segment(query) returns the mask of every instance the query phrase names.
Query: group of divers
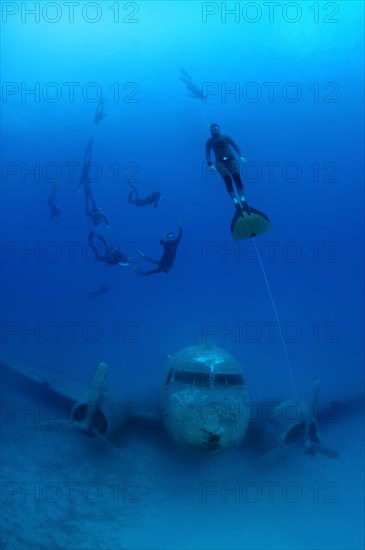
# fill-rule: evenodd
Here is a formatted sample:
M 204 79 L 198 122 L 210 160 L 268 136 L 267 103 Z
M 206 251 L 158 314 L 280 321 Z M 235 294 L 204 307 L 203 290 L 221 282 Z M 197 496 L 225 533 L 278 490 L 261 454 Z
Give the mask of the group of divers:
M 235 210 L 231 225 L 231 231 L 234 237 L 235 229 L 235 223 L 248 226 L 248 231 L 241 232 L 237 231 L 238 238 L 246 238 L 265 232 L 271 228 L 270 222 L 266 215 L 248 204 L 244 195 L 244 188 L 240 173 L 240 162 L 246 162 L 240 148 L 230 136 L 221 133 L 218 123 L 211 123 L 210 128 L 210 138 L 206 141 L 205 156 L 208 167 L 221 175 L 228 193 L 233 202 Z M 183 234 L 181 223 L 178 220 L 178 236 L 171 232 L 159 241 L 164 251 L 159 260 L 148 257 L 138 249 L 138 253 L 145 259 L 156 266 L 152 269 L 144 271 L 137 266 L 131 267 L 139 276 L 147 276 L 159 273 L 167 273 L 173 268 L 177 250 Z M 91 138 L 85 151 L 83 167 L 79 185 L 79 191 L 83 188 L 85 201 L 85 216 L 90 219 L 95 228 L 103 224 L 110 228 L 107 216 L 95 201 L 89 179 L 89 169 L 91 161 L 92 143 Z M 88 236 L 88 244 L 92 251 L 96 260 L 112 266 L 118 265 L 125 266 L 130 265 L 130 259 L 122 253 L 118 246 L 107 242 L 103 235 L 90 230 Z M 318 452 L 332 458 L 338 458 L 338 453 L 321 445 L 317 431 L 317 426 L 313 419 L 313 411 L 318 402 L 319 380 L 314 384 L 314 390 L 306 421 L 305 442 L 305 452 L 312 455 Z M 164 199 L 157 190 L 142 198 L 137 188 L 130 182 L 130 190 L 128 198 L 129 203 L 138 207 L 152 206 L 157 208 L 160 202 Z M 189 96 L 198 99 L 203 99 L 202 92 L 192 81 L 187 71 L 181 70 L 181 79 L 187 87 Z M 59 218 L 61 211 L 56 199 L 59 187 L 55 186 L 48 200 L 52 220 Z M 112 289 L 107 283 L 101 283 L 97 290 L 88 294 L 88 298 L 97 298 Z M 97 125 L 106 115 L 104 111 L 105 102 L 102 98 L 97 107 L 94 121 Z M 293 443 L 300 437 L 301 432 L 293 435 Z M 212 150 L 215 156 L 215 163 L 211 157 Z M 238 155 L 239 160 L 235 157 L 233 151 Z M 277 450 L 273 450 L 276 457 Z M 95 240 L 99 243 L 98 247 Z
M 233 202 L 235 209 L 234 221 L 245 216 L 251 216 L 251 212 L 260 212 L 249 207 L 244 195 L 244 188 L 240 173 L 240 162 L 246 162 L 240 148 L 230 136 L 221 133 L 218 123 L 211 123 L 210 128 L 210 136 L 206 143 L 205 150 L 206 161 L 211 171 L 218 171 L 224 181 L 227 191 Z M 173 268 L 177 252 L 183 233 L 181 222 L 178 221 L 178 232 L 177 236 L 172 232 L 168 232 L 165 238 L 161 238 L 160 243 L 163 249 L 161 257 L 157 260 L 146 255 L 139 249 L 138 253 L 147 261 L 156 266 L 149 270 L 143 270 L 137 266 L 132 267 L 136 274 L 142 276 L 148 276 L 160 273 L 167 273 Z M 93 140 L 90 139 L 85 151 L 81 177 L 79 183 L 79 192 L 83 189 L 85 202 L 84 212 L 86 217 L 90 219 L 93 225 L 94 229 L 102 224 L 110 228 L 108 218 L 102 209 L 97 206 L 92 190 L 89 174 L 89 170 L 91 162 Z M 130 260 L 120 249 L 118 245 L 108 242 L 102 234 L 90 230 L 88 236 L 88 244 L 94 255 L 95 260 L 111 266 L 130 266 Z M 130 182 L 130 190 L 128 198 L 129 203 L 138 207 L 144 207 L 152 205 L 156 208 L 163 199 L 159 191 L 155 191 L 142 198 L 137 188 Z M 48 206 L 50 210 L 50 219 L 55 220 L 60 217 L 61 209 L 57 202 L 57 197 L 59 188 L 56 183 L 48 199 Z M 202 99 L 202 92 L 194 84 L 186 71 L 181 70 L 181 79 L 187 87 L 189 96 L 198 99 Z M 105 101 L 102 97 L 97 106 L 93 123 L 97 124 L 107 115 L 104 111 Z M 89 294 L 89 298 L 95 298 L 110 290 L 109 286 L 103 283 L 97 291 Z M 212 150 L 215 156 L 214 163 L 211 156 Z M 238 155 L 239 159 L 234 155 L 233 150 Z

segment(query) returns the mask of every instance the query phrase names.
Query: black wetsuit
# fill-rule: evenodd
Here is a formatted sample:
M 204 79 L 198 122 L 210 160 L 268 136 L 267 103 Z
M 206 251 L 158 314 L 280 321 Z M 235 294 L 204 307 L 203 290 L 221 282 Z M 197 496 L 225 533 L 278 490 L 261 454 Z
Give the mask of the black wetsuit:
M 222 162 L 224 163 L 228 160 L 236 159 L 235 158 L 232 152 L 231 147 L 236 151 L 239 156 L 243 156 L 238 146 L 230 136 L 221 134 L 218 136 L 209 138 L 206 143 L 206 157 L 208 164 L 212 164 L 210 157 L 210 150 L 213 149 L 217 162 Z
M 84 160 L 82 169 L 82 173 L 79 182 L 79 191 L 82 185 L 84 186 L 85 200 L 85 215 L 91 218 L 94 226 L 98 225 L 104 221 L 107 226 L 109 226 L 109 223 L 107 217 L 101 209 L 97 207 L 93 196 L 90 184 L 89 176 L 88 172 L 91 164 L 91 160 L 93 140 L 90 139 L 84 154 Z
M 81 187 L 81 186 L 87 184 L 89 184 L 89 179 L 88 172 L 90 167 L 92 155 L 93 139 L 90 139 L 85 150 L 84 155 L 84 159 L 83 163 L 81 176 L 79 182 L 79 191 Z
M 177 238 L 173 240 L 165 240 L 161 239 L 160 244 L 163 248 L 164 251 L 160 259 L 161 260 L 155 260 L 149 257 L 143 256 L 149 261 L 156 264 L 157 268 L 145 272 L 138 269 L 137 274 L 145 276 L 155 274 L 162 272 L 167 273 L 174 267 L 174 261 L 176 257 L 177 249 L 182 237 L 183 232 L 181 226 L 179 226 L 179 232 Z
M 91 218 L 94 226 L 97 226 L 103 222 L 109 227 L 109 223 L 107 217 L 101 209 L 97 207 L 94 199 L 88 178 L 86 177 L 83 181 L 85 196 L 85 215 Z
M 236 151 L 239 156 L 243 156 L 238 146 L 230 136 L 220 134 L 219 136 L 210 138 L 206 143 L 206 159 L 209 166 L 212 165 L 210 154 L 211 149 L 215 153 L 216 165 L 218 171 L 224 180 L 228 192 L 231 196 L 234 194 L 234 190 L 232 181 L 232 177 L 241 196 L 244 192 L 243 183 L 240 176 L 240 169 L 238 160 L 234 156 L 232 152 L 231 147 Z
M 94 226 L 98 226 L 99 225 L 103 222 L 109 227 L 109 222 L 106 216 L 103 211 L 99 208 L 96 207 L 96 205 L 90 210 L 88 210 L 87 204 L 85 207 L 85 212 L 87 217 L 91 217 Z
M 99 234 L 95 235 L 93 231 L 90 231 L 88 237 L 88 244 L 93 251 L 97 261 L 103 262 L 108 265 L 129 265 L 128 257 L 122 253 L 119 249 L 120 248 L 109 245 L 103 236 Z M 102 243 L 105 248 L 105 254 L 100 254 L 99 250 L 94 241 L 94 236 Z

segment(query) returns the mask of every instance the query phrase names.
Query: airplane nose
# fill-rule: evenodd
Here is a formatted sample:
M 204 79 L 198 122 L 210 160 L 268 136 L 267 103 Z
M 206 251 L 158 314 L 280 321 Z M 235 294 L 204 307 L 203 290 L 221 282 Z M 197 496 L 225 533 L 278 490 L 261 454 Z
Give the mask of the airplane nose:
M 185 348 L 174 355 L 168 362 L 164 385 L 161 392 L 161 409 L 166 428 L 177 444 L 187 449 L 204 452 L 217 452 L 229 450 L 238 446 L 244 438 L 249 420 L 248 407 L 248 395 L 241 366 L 236 359 L 222 349 L 207 344 Z

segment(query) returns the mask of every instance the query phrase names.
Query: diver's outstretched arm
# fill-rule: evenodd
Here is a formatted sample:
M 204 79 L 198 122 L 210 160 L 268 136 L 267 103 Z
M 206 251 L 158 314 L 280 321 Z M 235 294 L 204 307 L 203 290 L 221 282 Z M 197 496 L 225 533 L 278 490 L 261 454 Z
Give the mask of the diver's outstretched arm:
M 182 224 L 181 220 L 177 220 L 179 221 L 177 222 L 179 230 L 178 235 L 176 239 L 176 243 L 178 243 L 180 242 L 183 235 Z

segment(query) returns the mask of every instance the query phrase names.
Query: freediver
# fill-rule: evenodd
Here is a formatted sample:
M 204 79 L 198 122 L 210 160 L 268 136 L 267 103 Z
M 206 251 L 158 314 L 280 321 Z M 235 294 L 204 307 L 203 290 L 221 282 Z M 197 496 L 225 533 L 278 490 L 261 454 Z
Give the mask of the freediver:
M 129 260 L 127 256 L 121 252 L 118 246 L 107 242 L 103 236 L 99 234 L 95 234 L 94 231 L 90 231 L 88 235 L 88 244 L 93 251 L 96 260 L 104 263 L 111 266 L 113 265 L 128 266 L 129 264 Z M 98 239 L 101 242 L 105 249 L 104 254 L 100 254 L 99 250 L 97 246 L 94 241 L 94 237 Z
M 128 197 L 128 202 L 137 206 L 138 207 L 146 206 L 154 203 L 154 207 L 157 208 L 159 201 L 164 200 L 161 196 L 160 192 L 155 191 L 143 198 L 140 198 L 139 191 L 130 182 L 131 190 Z
M 84 153 L 84 157 L 81 176 L 79 182 L 79 192 L 80 190 L 82 185 L 84 185 L 85 181 L 89 182 L 89 178 L 88 173 L 90 166 L 91 162 L 92 154 L 93 139 L 91 138 L 88 142 L 87 146 Z
M 231 148 L 238 154 L 242 162 L 247 162 L 239 147 L 230 136 L 221 134 L 219 125 L 213 122 L 210 126 L 211 137 L 206 141 L 206 160 L 209 166 L 212 171 L 218 170 L 224 181 L 228 192 L 233 202 L 238 214 L 241 215 L 243 211 L 251 215 L 250 209 L 244 197 L 244 192 L 243 183 L 240 176 L 240 166 L 238 161 L 234 155 Z M 211 159 L 211 150 L 213 150 L 215 157 L 215 166 Z M 233 185 L 232 178 L 235 184 L 236 190 Z M 239 196 L 239 201 L 236 195 L 236 191 Z
M 101 283 L 98 289 L 92 292 L 89 292 L 88 294 L 88 298 L 90 299 L 94 299 L 102 296 L 110 290 L 113 288 L 106 283 Z
M 55 220 L 59 218 L 61 213 L 60 205 L 56 204 L 56 199 L 59 189 L 59 184 L 55 184 L 54 183 L 52 192 L 48 198 L 47 203 L 47 204 L 50 209 L 50 218 L 51 220 Z
M 103 222 L 106 224 L 107 228 L 111 228 L 108 220 L 105 214 L 102 209 L 97 207 L 91 189 L 89 180 L 84 180 L 85 202 L 85 215 L 91 218 L 94 226 L 97 226 Z
M 105 101 L 103 97 L 101 97 L 97 105 L 94 119 L 94 123 L 97 124 L 108 114 L 104 113 Z
M 97 207 L 95 200 L 92 193 L 89 176 L 89 170 L 91 162 L 91 156 L 93 140 L 90 139 L 84 154 L 84 160 L 82 170 L 82 174 L 79 183 L 79 191 L 82 185 L 84 186 L 85 202 L 85 215 L 91 219 L 95 227 L 99 225 L 104 222 L 109 229 L 110 227 L 109 222 L 105 214 L 102 209 Z
M 148 271 L 144 271 L 137 267 L 133 268 L 139 276 L 147 276 L 163 272 L 164 273 L 168 273 L 174 266 L 174 262 L 176 255 L 178 246 L 181 240 L 183 232 L 181 223 L 182 222 L 178 221 L 179 232 L 177 237 L 171 232 L 167 233 L 166 239 L 161 239 L 160 244 L 163 248 L 163 254 L 159 260 L 155 260 L 147 256 L 139 250 L 140 255 L 148 261 L 157 265 L 156 268 Z
M 190 76 L 184 69 L 180 69 L 181 74 L 180 79 L 186 86 L 189 93 L 188 92 L 189 97 L 195 98 L 198 99 L 203 99 L 203 95 L 202 90 L 197 87 L 192 81 L 191 77 Z

